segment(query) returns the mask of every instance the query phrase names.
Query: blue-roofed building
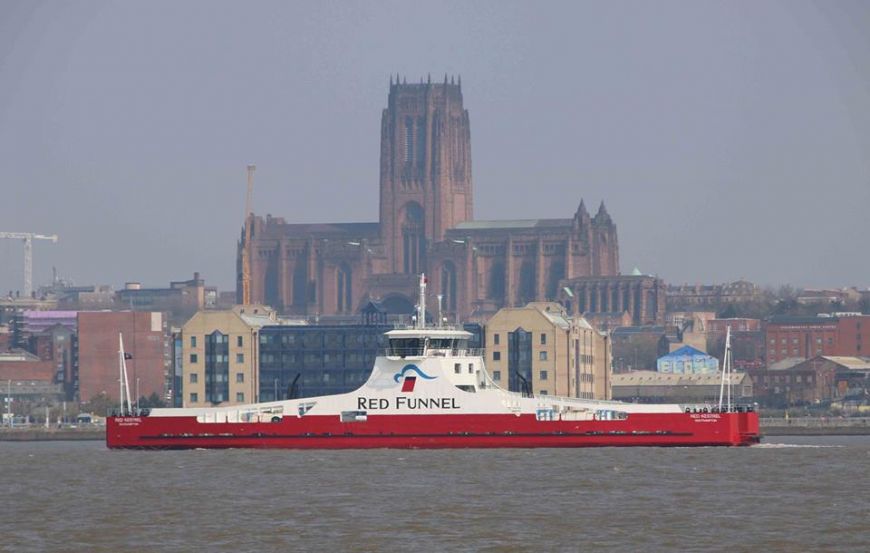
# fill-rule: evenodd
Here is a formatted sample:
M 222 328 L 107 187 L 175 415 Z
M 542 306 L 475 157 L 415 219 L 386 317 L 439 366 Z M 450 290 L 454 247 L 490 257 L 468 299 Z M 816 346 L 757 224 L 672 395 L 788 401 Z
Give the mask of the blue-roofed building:
M 713 357 L 702 351 L 690 346 L 685 346 L 657 359 L 657 371 L 661 373 L 686 374 L 709 374 L 716 373 L 719 369 L 719 362 L 717 358 Z

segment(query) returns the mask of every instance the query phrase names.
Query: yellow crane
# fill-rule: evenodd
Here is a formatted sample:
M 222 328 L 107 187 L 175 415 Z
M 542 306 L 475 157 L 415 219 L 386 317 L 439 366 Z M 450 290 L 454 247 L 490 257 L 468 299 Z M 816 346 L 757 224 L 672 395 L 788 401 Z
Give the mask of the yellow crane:
M 24 285 L 23 292 L 25 297 L 29 298 L 32 294 L 33 289 L 32 284 L 32 243 L 34 239 L 48 240 L 56 244 L 58 239 L 58 235 L 44 235 L 32 233 L 14 232 L 0 232 L 0 238 L 13 239 L 21 239 L 24 243 Z
M 242 262 L 242 272 L 241 285 L 242 291 L 241 304 L 246 305 L 251 304 L 251 277 L 250 254 L 250 245 L 252 234 L 252 214 L 251 209 L 253 186 L 253 176 L 256 166 L 254 165 L 247 165 L 247 187 L 245 204 L 244 234 L 241 252 Z

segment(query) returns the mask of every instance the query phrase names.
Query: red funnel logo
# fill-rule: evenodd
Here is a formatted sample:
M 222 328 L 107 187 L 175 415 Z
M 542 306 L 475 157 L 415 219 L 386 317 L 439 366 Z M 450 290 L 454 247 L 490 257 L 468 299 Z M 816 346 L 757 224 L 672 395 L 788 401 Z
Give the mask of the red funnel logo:
M 404 379 L 401 391 L 404 392 L 413 392 L 416 382 L 416 376 L 406 376 Z

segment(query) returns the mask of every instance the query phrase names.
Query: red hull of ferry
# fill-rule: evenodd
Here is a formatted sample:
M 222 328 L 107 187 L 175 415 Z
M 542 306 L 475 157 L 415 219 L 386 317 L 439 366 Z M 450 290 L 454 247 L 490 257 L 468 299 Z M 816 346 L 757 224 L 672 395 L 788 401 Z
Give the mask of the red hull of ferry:
M 534 415 L 495 414 L 467 415 L 370 415 L 366 421 L 342 423 L 337 415 L 325 416 L 285 417 L 276 423 L 200 423 L 193 417 L 108 417 L 107 422 L 107 446 L 113 448 L 160 449 L 220 448 L 356 449 L 379 448 L 497 448 L 643 446 L 743 446 L 759 442 L 758 415 L 754 412 L 717 413 L 633 414 L 626 420 L 561 421 L 538 421 Z

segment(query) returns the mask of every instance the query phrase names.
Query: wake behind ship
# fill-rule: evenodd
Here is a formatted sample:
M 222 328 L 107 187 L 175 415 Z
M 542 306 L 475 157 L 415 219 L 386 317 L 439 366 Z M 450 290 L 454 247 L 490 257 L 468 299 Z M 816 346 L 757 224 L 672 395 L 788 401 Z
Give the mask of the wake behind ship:
M 482 351 L 467 347 L 472 334 L 458 329 L 425 326 L 425 280 L 421 277 L 421 298 L 416 327 L 387 332 L 387 350 L 377 357 L 370 378 L 356 391 L 343 394 L 228 407 L 155 409 L 138 413 L 128 408 L 124 414 L 107 417 L 107 445 L 111 448 L 172 449 L 199 448 L 451 448 L 641 446 L 745 446 L 759 442 L 758 414 L 749 407 L 726 405 L 708 406 L 668 404 L 648 405 L 516 393 L 498 388 L 486 374 Z

